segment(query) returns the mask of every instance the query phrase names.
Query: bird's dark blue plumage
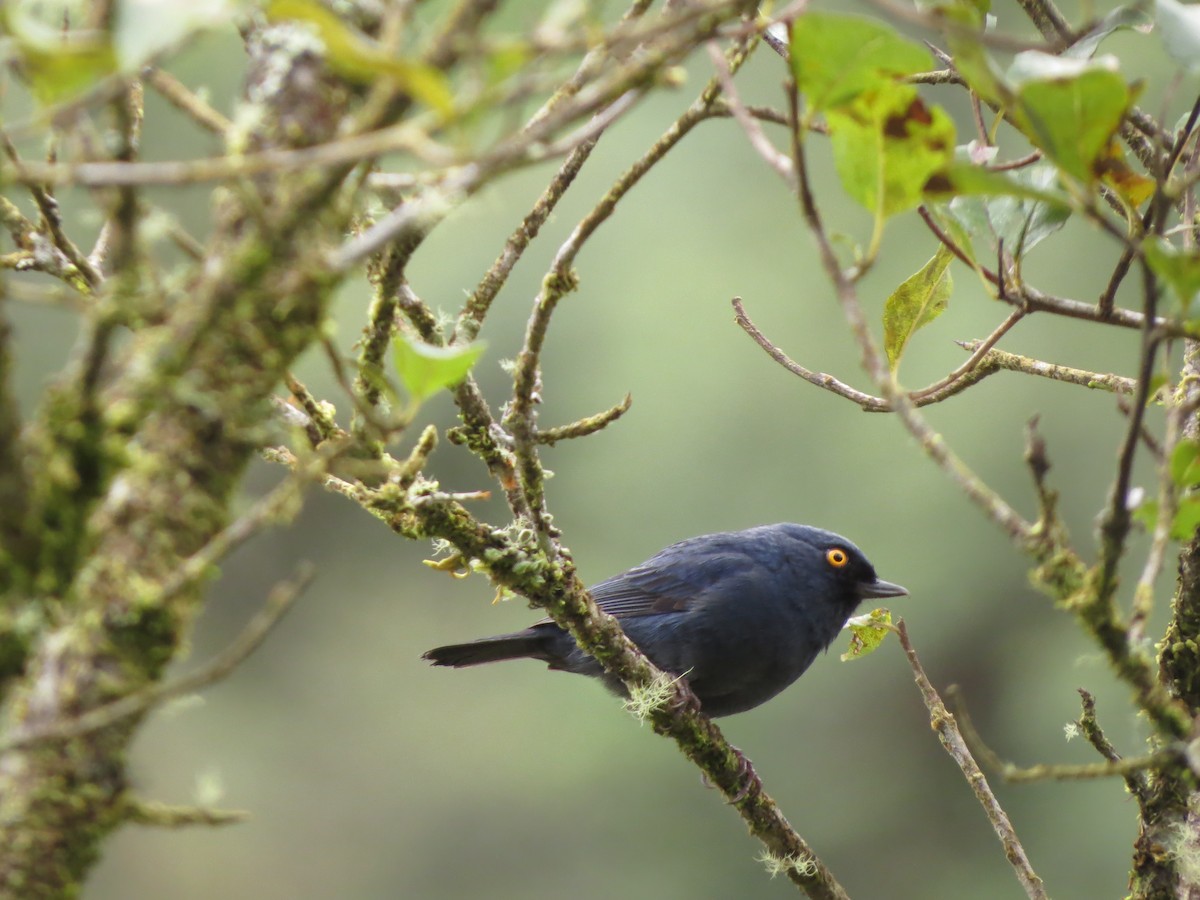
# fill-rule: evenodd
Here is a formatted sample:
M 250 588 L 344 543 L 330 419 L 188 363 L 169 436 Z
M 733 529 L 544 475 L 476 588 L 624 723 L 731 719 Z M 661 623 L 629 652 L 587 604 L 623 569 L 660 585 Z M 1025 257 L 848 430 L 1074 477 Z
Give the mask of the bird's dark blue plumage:
M 708 715 L 721 716 L 748 710 L 770 699 L 797 679 L 836 636 L 862 599 L 904 595 L 905 588 L 879 579 L 870 563 L 854 544 L 836 534 L 808 526 L 786 523 L 695 537 L 670 546 L 642 564 L 590 588 L 599 607 L 618 618 L 627 635 L 662 670 L 685 677 Z M 434 649 L 423 655 L 435 664 L 459 667 L 515 658 L 534 658 L 547 662 L 551 668 L 603 678 L 610 688 L 622 692 L 622 685 L 605 675 L 597 662 L 578 648 L 571 636 L 547 619 L 523 631 Z

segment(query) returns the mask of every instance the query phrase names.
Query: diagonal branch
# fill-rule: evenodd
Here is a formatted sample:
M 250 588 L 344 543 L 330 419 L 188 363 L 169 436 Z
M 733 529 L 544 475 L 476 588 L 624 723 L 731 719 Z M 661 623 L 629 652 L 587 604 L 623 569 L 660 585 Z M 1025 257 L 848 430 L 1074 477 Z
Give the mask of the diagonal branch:
M 1041 878 L 1036 874 L 1008 817 L 987 782 L 961 732 L 955 718 L 947 708 L 928 678 L 913 647 L 903 620 L 897 620 L 895 629 L 913 672 L 917 685 L 930 716 L 931 725 L 946 751 L 958 766 L 985 812 L 1005 851 L 1005 855 L 1030 900 L 1048 900 Z
M 686 682 L 669 677 L 655 667 L 626 636 L 614 618 L 598 609 L 568 558 L 557 550 L 544 551 L 544 543 L 529 535 L 524 539 L 476 520 L 458 502 L 419 485 L 412 491 L 410 503 L 397 505 L 393 498 L 359 487 L 349 495 L 380 518 L 393 530 L 409 538 L 440 538 L 449 542 L 463 560 L 481 560 L 494 583 L 527 598 L 573 636 L 580 647 L 637 694 L 652 685 L 659 702 L 643 712 L 658 734 L 672 738 L 683 752 L 740 813 L 754 836 L 762 842 L 773 859 L 783 861 L 788 878 L 814 900 L 847 900 L 846 892 L 784 816 L 743 754 L 728 744 L 718 726 L 704 714 Z

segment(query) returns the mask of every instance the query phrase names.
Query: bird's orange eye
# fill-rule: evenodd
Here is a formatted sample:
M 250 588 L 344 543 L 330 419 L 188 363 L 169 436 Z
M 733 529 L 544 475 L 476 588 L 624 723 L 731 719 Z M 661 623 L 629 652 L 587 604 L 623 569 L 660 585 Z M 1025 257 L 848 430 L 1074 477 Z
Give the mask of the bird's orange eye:
M 827 562 L 835 568 L 840 568 L 845 566 L 849 562 L 849 557 L 846 551 L 841 548 L 836 547 L 827 550 L 826 555 Z

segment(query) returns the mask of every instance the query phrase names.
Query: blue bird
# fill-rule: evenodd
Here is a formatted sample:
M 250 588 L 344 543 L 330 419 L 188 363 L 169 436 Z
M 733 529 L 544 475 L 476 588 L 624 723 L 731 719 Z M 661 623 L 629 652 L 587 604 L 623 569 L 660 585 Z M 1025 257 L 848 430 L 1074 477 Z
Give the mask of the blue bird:
M 906 595 L 907 589 L 878 578 L 872 565 L 854 544 L 837 534 L 804 525 L 784 523 L 696 537 L 673 544 L 645 562 L 590 588 L 598 607 L 618 618 L 626 634 L 661 670 L 686 679 L 708 716 L 723 716 L 746 711 L 766 702 L 798 679 L 833 640 L 862 601 Z M 598 662 L 578 648 L 571 636 L 548 619 L 522 631 L 436 648 L 422 655 L 434 665 L 460 667 L 526 657 L 547 662 L 550 668 L 601 678 L 610 689 L 624 695 L 624 685 L 604 673 Z

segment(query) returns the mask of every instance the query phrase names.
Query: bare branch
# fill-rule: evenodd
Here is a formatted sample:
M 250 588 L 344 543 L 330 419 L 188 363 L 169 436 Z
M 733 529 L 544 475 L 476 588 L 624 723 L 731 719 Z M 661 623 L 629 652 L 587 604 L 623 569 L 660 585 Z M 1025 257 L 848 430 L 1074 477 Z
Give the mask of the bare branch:
M 955 712 L 963 738 L 973 754 L 1011 783 L 1031 783 L 1050 780 L 1061 781 L 1088 780 L 1113 777 L 1127 777 L 1144 771 L 1186 764 L 1186 748 L 1178 742 L 1156 752 L 1139 757 L 1121 758 L 1108 762 L 1072 765 L 1064 764 L 1057 765 L 1045 764 L 1022 767 L 1004 761 L 982 741 L 973 725 L 957 690 L 952 688 L 949 693 L 955 706 Z
M 175 107 L 183 112 L 201 127 L 221 138 L 226 136 L 232 124 L 226 117 L 190 90 L 171 74 L 159 68 L 149 68 L 143 74 L 146 82 Z
M 984 351 L 981 362 L 994 368 L 1008 370 L 1123 395 L 1131 395 L 1136 392 L 1137 380 L 1113 374 L 1099 373 L 1052 363 L 995 349 Z M 980 341 L 957 342 L 966 350 L 976 353 L 986 345 Z M 1162 392 L 1156 392 L 1156 397 L 1160 397 Z
M 1091 693 L 1081 688 L 1077 690 L 1081 697 L 1082 711 L 1077 724 L 1085 737 L 1100 754 L 1111 763 L 1121 762 L 1122 757 L 1108 739 L 1102 730 L 1097 719 L 1095 699 Z M 1145 807 L 1148 800 L 1148 786 L 1144 771 L 1134 771 L 1124 775 L 1128 790 L 1137 800 L 1140 806 Z
M 195 806 L 176 806 L 141 800 L 127 795 L 122 805 L 121 814 L 130 823 L 146 826 L 172 829 L 195 826 L 222 826 L 241 823 L 250 819 L 250 812 L 242 810 L 226 810 Z
M 892 407 L 885 399 L 861 392 L 840 381 L 833 376 L 823 373 L 817 373 L 802 366 L 793 360 L 763 334 L 748 316 L 741 298 L 735 297 L 732 301 L 735 312 L 735 322 L 765 351 L 777 362 L 787 370 L 816 386 L 852 401 L 867 411 L 889 411 Z
M 959 728 L 958 724 L 927 677 L 909 637 L 904 620 L 896 621 L 895 628 L 930 717 L 930 722 L 944 748 L 957 765 L 985 812 L 1005 851 L 1005 856 L 1030 900 L 1048 900 L 1041 878 L 1036 874 L 1010 821 L 988 784 Z
M 558 441 L 586 436 L 596 433 L 621 417 L 630 408 L 632 401 L 632 394 L 626 394 L 625 398 L 619 403 L 607 410 L 566 425 L 548 429 L 540 429 L 535 436 L 537 443 L 553 446 Z
M 715 70 L 723 92 L 735 118 L 752 147 L 767 164 L 793 191 L 795 188 L 795 173 L 791 160 L 770 142 L 755 119 L 743 105 L 732 76 L 727 60 L 715 42 L 710 41 L 707 45 L 708 54 Z

